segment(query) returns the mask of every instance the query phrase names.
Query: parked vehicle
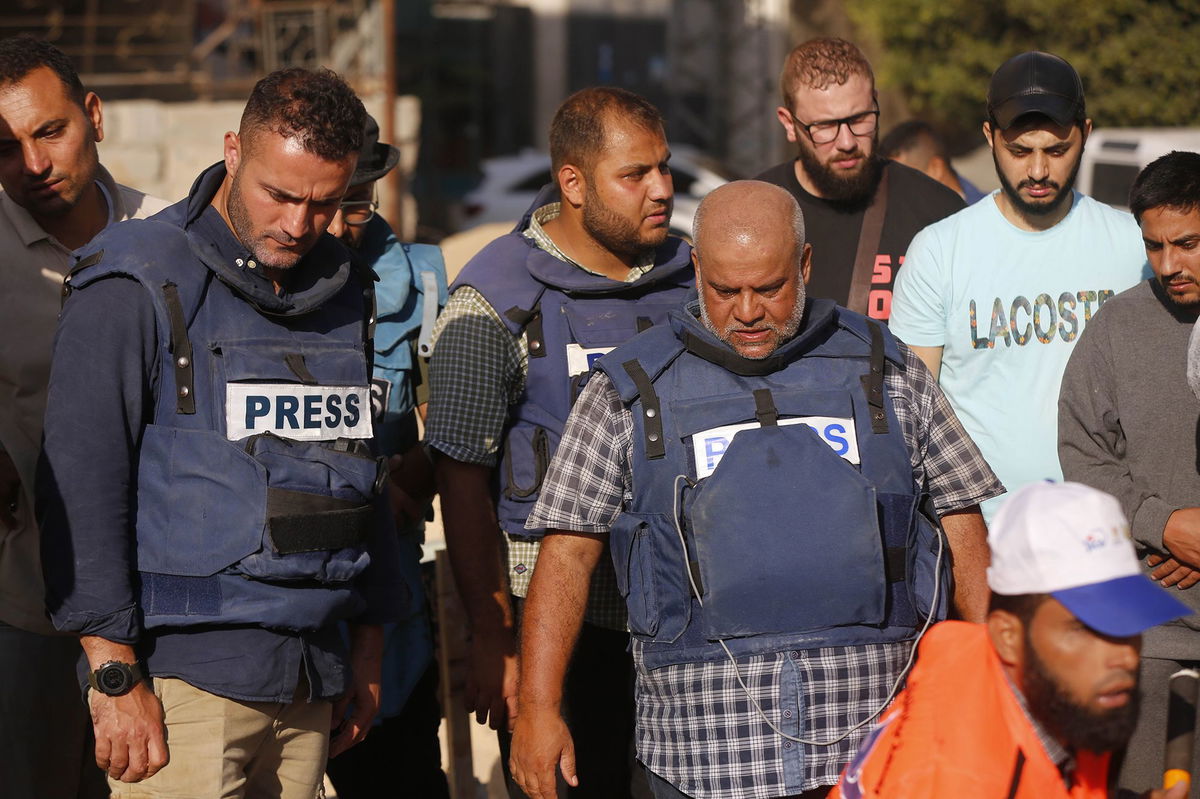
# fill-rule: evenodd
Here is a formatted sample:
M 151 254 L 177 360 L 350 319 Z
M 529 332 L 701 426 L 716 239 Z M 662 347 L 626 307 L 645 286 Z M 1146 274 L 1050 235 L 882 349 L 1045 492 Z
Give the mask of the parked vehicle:
M 465 196 L 463 202 L 463 220 L 459 230 L 466 230 L 486 223 L 499 222 L 516 222 L 528 208 L 541 188 L 551 181 L 551 164 L 549 154 L 527 149 L 519 154 L 486 159 L 482 165 L 484 176 L 480 185 Z M 723 168 L 693 148 L 673 145 L 670 165 L 675 193 L 674 209 L 670 225 L 672 233 L 691 237 L 693 217 L 700 201 L 708 192 L 733 179 Z
M 1092 133 L 1086 143 L 1079 171 L 1077 186 L 1080 191 L 1098 200 L 1127 210 L 1129 193 L 1135 178 L 1142 168 L 1157 158 L 1175 150 L 1200 152 L 1200 128 L 1096 128 Z

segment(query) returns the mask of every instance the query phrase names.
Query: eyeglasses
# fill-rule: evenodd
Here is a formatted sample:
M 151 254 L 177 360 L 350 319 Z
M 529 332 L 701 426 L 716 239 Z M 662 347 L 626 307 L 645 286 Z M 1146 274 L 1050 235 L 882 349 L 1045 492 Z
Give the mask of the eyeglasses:
M 804 123 L 792 113 L 793 120 L 806 132 L 813 144 L 824 144 L 833 142 L 837 138 L 842 125 L 846 125 L 854 136 L 865 136 L 874 133 L 877 128 L 879 112 L 877 104 L 874 109 L 848 117 L 811 123 Z
M 375 216 L 378 205 L 377 195 L 370 200 L 364 200 L 344 201 L 340 203 L 340 209 L 345 224 L 355 226 L 367 224 Z

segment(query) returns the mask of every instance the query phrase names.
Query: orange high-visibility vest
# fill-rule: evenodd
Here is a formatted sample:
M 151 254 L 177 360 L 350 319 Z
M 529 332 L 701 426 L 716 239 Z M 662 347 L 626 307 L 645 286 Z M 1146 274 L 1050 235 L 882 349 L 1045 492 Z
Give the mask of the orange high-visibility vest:
M 1079 751 L 1072 786 L 1068 791 L 1056 765 L 1051 761 L 1010 687 L 984 625 L 950 621 L 933 626 L 920 644 L 919 657 L 905 687 L 844 771 L 831 799 L 1105 799 L 1110 755 Z

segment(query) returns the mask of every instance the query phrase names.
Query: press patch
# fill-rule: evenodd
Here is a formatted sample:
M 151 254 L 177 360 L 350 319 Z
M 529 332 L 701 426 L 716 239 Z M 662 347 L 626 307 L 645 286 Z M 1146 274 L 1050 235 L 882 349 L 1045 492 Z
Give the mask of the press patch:
M 291 383 L 279 384 L 257 383 L 228 383 L 226 399 L 226 416 L 227 438 L 232 441 L 267 432 L 294 440 L 319 441 L 341 438 L 366 439 L 373 435 L 369 389 L 365 386 L 313 386 Z
M 850 418 L 811 416 L 805 417 L 780 418 L 778 425 L 803 424 L 810 428 L 842 458 L 855 465 L 860 463 L 854 421 Z M 741 431 L 760 427 L 756 421 L 714 428 L 694 434 L 692 440 L 697 480 L 712 474 L 736 434 Z
M 589 372 L 599 358 L 611 351 L 614 347 L 585 348 L 576 342 L 567 345 L 566 349 L 569 378 Z

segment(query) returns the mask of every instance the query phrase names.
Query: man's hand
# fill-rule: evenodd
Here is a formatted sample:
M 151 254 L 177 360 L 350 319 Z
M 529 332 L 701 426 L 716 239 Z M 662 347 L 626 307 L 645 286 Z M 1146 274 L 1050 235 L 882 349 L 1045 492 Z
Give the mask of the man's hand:
M 89 692 L 89 704 L 95 732 L 95 755 L 97 765 L 111 777 L 127 783 L 137 782 L 152 776 L 168 763 L 169 755 L 165 734 L 163 707 L 158 698 L 145 682 L 139 682 L 131 691 L 121 696 L 113 697 L 94 690 Z
M 560 769 L 564 778 L 571 787 L 578 787 L 573 741 L 565 722 L 557 711 L 547 709 L 525 712 L 517 721 L 513 734 L 509 764 L 512 776 L 531 799 L 556 799 L 556 769 Z
M 335 757 L 363 740 L 366 736 L 379 709 L 381 700 L 381 673 L 384 643 L 383 627 L 376 625 L 351 625 L 351 681 L 345 694 L 334 705 L 331 720 L 331 729 L 336 732 L 330 743 L 329 758 Z M 352 706 L 351 716 L 346 717 L 346 710 Z
M 518 715 L 517 701 L 519 670 L 515 636 L 511 629 L 502 628 L 495 630 L 477 630 L 472 632 L 464 698 L 467 713 L 474 713 L 478 724 L 487 723 L 492 729 L 512 731 Z
M 1174 511 L 1169 518 L 1163 531 L 1163 543 L 1172 557 L 1182 565 L 1193 568 L 1200 568 L 1200 507 L 1190 507 Z
M 0 526 L 13 530 L 16 526 L 15 514 L 21 493 L 21 481 L 14 463 L 6 452 L 0 450 Z
M 389 458 L 390 495 L 392 510 L 398 526 L 414 523 L 423 518 L 427 505 L 436 491 L 434 479 L 433 465 L 423 447 L 418 443 L 401 455 L 394 455 Z
M 1147 564 L 1154 569 L 1150 574 L 1151 578 L 1160 582 L 1165 588 L 1174 586 L 1181 590 L 1188 589 L 1200 581 L 1200 571 L 1191 568 L 1180 563 L 1174 557 L 1168 557 L 1155 553 L 1147 556 Z

